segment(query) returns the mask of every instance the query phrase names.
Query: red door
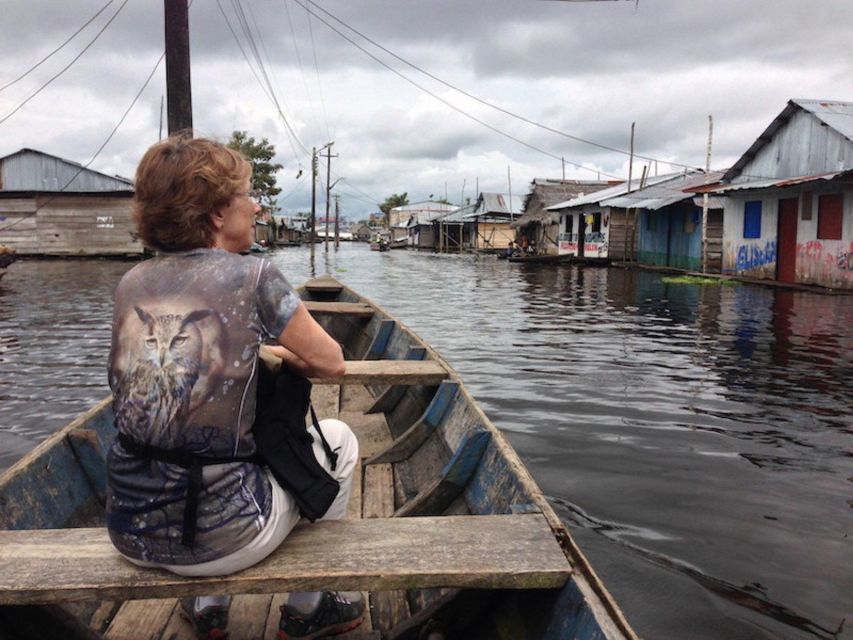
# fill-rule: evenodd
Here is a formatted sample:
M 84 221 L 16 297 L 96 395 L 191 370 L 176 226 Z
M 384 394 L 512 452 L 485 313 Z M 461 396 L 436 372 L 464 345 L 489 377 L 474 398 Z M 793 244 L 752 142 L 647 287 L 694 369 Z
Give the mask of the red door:
M 778 280 L 784 282 L 795 282 L 796 278 L 797 228 L 799 198 L 793 198 L 779 199 L 778 216 L 777 276 Z

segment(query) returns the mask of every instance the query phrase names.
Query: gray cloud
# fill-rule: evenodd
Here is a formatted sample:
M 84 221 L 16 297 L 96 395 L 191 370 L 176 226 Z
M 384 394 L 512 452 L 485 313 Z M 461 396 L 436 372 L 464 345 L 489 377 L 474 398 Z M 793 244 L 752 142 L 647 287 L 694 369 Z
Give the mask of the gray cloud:
M 637 152 L 684 164 L 703 165 L 709 113 L 715 117 L 714 166 L 729 165 L 744 151 L 792 97 L 850 99 L 852 62 L 848 52 L 853 35 L 853 3 L 843 0 L 805 3 L 794 0 L 717 1 L 563 2 L 520 0 L 434 0 L 429 3 L 327 0 L 321 6 L 391 50 L 449 82 L 492 103 L 559 130 L 615 148 L 627 149 L 631 121 L 637 124 Z M 242 6 L 289 125 L 299 138 L 294 140 L 253 75 L 214 0 L 195 0 L 190 12 L 195 126 L 202 134 L 225 138 L 236 128 L 273 141 L 285 166 L 280 177 L 288 208 L 306 208 L 310 189 L 293 177 L 311 164 L 306 149 L 336 139 L 334 173 L 347 179 L 340 184 L 345 212 L 355 215 L 375 209 L 375 202 L 394 191 L 408 191 L 413 200 L 436 194 L 460 197 L 462 188 L 505 189 L 508 164 L 518 189 L 535 177 L 559 177 L 563 168 L 555 156 L 593 168 L 591 172 L 567 166 L 568 177 L 595 178 L 598 171 L 624 175 L 627 158 L 541 130 L 481 105 L 420 74 L 348 32 L 351 37 L 395 69 L 469 113 L 545 152 L 539 152 L 504 138 L 445 106 L 372 60 L 290 0 L 242 0 Z M 0 127 L 0 156 L 27 145 L 83 163 L 95 153 L 131 102 L 163 49 L 162 3 L 130 0 L 99 40 L 64 74 Z M 104 4 L 106 0 L 80 0 L 72 5 L 39 0 L 7 0 L 0 18 L 0 87 L 48 53 Z M 92 166 L 107 173 L 133 174 L 137 158 L 159 135 L 160 101 L 165 85 L 162 65 L 122 126 Z M 0 93 L 0 119 L 72 59 L 121 3 L 115 0 L 101 16 L 64 50 L 23 81 Z M 230 2 L 220 1 L 247 56 L 252 52 Z

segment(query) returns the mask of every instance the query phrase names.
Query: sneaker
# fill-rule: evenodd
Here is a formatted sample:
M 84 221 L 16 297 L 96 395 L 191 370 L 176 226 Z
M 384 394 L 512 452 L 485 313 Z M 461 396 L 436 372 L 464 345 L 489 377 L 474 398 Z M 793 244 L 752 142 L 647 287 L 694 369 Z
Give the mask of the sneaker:
M 286 605 L 282 606 L 278 635 L 279 640 L 309 640 L 342 634 L 356 628 L 362 623 L 364 615 L 364 601 L 352 601 L 338 592 L 324 592 L 319 605 L 313 614 L 307 616 Z
M 229 605 L 221 605 L 207 606 L 197 611 L 195 607 L 196 598 L 190 597 L 180 599 L 181 612 L 193 627 L 197 640 L 225 640 L 228 636 L 226 629 L 228 621 Z

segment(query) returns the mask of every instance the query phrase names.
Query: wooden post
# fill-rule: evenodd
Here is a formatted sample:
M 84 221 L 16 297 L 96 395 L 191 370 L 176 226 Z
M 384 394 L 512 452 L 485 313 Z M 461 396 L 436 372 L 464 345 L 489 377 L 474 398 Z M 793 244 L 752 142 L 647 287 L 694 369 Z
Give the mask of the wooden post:
M 340 241 L 339 236 L 339 220 L 340 200 L 340 196 L 336 194 L 335 197 L 335 222 L 334 227 L 335 249 L 339 248 Z
M 170 136 L 185 130 L 188 136 L 192 136 L 192 111 L 188 11 L 187 0 L 164 0 L 166 71 L 168 124 L 168 132 Z
M 331 159 L 333 156 L 331 153 L 331 147 L 335 142 L 331 142 L 327 146 L 326 152 L 327 164 L 326 200 L 325 207 L 325 222 L 324 245 L 324 250 L 328 253 L 329 237 L 329 227 L 330 205 L 330 193 L 331 189 L 330 170 Z
M 629 167 L 628 170 L 628 182 L 626 194 L 630 194 L 632 183 L 632 173 L 634 149 L 634 144 L 635 122 L 632 122 L 631 128 L 630 141 Z M 625 230 L 623 246 L 623 261 L 628 261 L 628 226 L 629 208 L 626 208 L 625 215 Z
M 707 192 L 703 193 L 702 218 L 702 272 L 707 274 L 708 233 L 708 219 L 709 197 Z M 713 122 L 712 115 L 708 116 L 709 125 L 705 171 L 707 176 L 710 172 L 712 142 Z
M 312 147 L 312 186 L 311 209 L 309 237 L 310 249 L 310 256 L 311 264 L 313 265 L 315 253 L 315 236 L 316 202 L 316 189 L 317 167 L 317 151 L 316 147 Z

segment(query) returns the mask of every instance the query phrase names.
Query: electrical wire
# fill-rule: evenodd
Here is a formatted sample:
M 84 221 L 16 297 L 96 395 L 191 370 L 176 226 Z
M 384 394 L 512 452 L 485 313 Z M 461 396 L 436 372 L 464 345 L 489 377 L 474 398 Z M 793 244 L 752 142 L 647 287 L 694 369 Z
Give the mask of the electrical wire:
M 373 45 L 397 60 L 437 82 L 481 104 L 526 123 L 544 130 L 577 142 L 593 146 L 600 149 L 630 156 L 632 152 L 599 143 L 576 136 L 543 124 L 515 113 L 483 99 L 448 82 L 400 56 L 372 39 L 340 19 L 319 5 L 313 0 L 304 0 L 337 22 Z M 634 153 L 632 157 L 641 160 L 664 162 L 673 166 L 691 169 L 701 169 L 697 167 Z
M 293 130 L 278 101 L 270 83 L 265 84 L 256 71 L 238 37 L 232 26 L 230 21 L 221 4 L 220 0 L 217 0 L 217 5 L 239 49 L 251 71 L 264 93 L 273 105 L 282 121 L 288 134 L 287 138 L 290 145 L 294 158 L 300 163 L 299 154 L 294 144 L 294 140 L 306 154 L 310 155 L 310 152 L 301 141 Z M 248 23 L 244 27 L 240 19 L 239 12 L 236 8 L 234 11 L 238 13 L 237 20 L 240 22 L 245 34 L 248 29 Z M 258 64 L 262 68 L 262 63 Z M 262 73 L 266 73 L 262 69 Z
M 36 69 L 64 47 L 98 17 L 115 0 L 107 0 L 109 1 L 87 21 L 60 45 L 18 77 L 4 85 L 0 89 L 1 92 L 15 84 L 24 78 Z
M 320 93 L 321 106 L 323 109 L 325 117 L 325 102 L 320 79 L 319 67 L 317 57 L 317 52 L 312 23 L 311 18 L 311 12 L 308 11 L 306 6 L 306 14 L 312 49 L 312 53 L 318 89 Z M 328 125 L 328 120 L 326 117 L 326 127 L 327 139 L 332 139 Z
M 296 34 L 292 18 L 287 0 L 282 0 L 289 26 L 294 53 L 298 64 L 301 79 L 304 90 L 310 106 L 315 125 L 318 131 L 322 129 L 320 120 L 314 108 L 314 99 L 308 87 L 304 66 L 297 42 Z M 325 125 L 326 139 L 333 139 L 330 133 L 324 102 L 322 105 Z
M 458 107 L 447 100 L 439 96 L 386 63 L 318 15 L 313 13 L 308 6 L 303 4 L 298 0 L 293 0 L 329 28 L 368 56 L 393 73 L 458 113 L 472 120 L 494 132 L 519 144 L 552 158 L 566 163 L 581 169 L 598 173 L 621 180 L 621 177 L 606 173 L 563 158 L 520 139 L 495 127 Z
M 129 114 L 149 84 L 166 55 L 164 50 L 139 90 L 134 97 L 130 104 L 104 141 L 98 148 L 88 162 L 80 166 L 79 170 L 71 177 L 59 191 L 61 193 L 65 191 L 83 171 L 87 169 L 96 159 L 114 136 Z M 5 231 L 12 228 L 24 220 L 36 215 L 40 210 L 59 196 L 55 195 L 47 199 L 32 212 L 27 215 L 20 218 L 13 223 L 2 228 L 0 228 L 0 232 Z
M 31 100 L 35 97 L 55 80 L 65 73 L 98 39 L 114 20 L 122 10 L 129 0 L 125 0 L 121 5 L 94 37 L 84 48 L 81 52 L 76 55 L 71 61 L 56 74 L 43 84 L 33 93 L 9 113 L 0 120 L 1 125 L 16 113 Z

